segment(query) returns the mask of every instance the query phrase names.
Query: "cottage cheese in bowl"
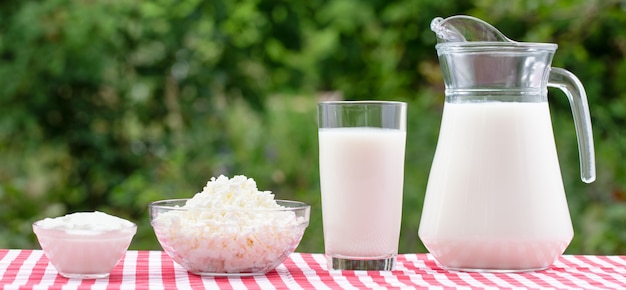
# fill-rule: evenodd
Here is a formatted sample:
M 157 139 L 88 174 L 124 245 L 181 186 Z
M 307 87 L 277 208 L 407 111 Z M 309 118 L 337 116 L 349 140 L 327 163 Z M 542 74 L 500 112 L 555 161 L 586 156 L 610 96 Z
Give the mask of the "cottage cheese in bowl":
M 151 222 L 158 240 L 167 254 L 176 262 L 192 273 L 203 275 L 247 275 L 264 274 L 278 266 L 298 245 L 309 222 L 310 206 L 302 202 L 277 200 L 269 191 L 259 191 L 254 180 L 241 175 L 230 178 L 223 176 L 213 178 L 207 183 L 203 190 L 190 199 L 167 200 L 154 202 L 150 206 Z
M 78 212 L 59 217 L 43 219 L 33 223 L 33 230 L 45 254 L 58 272 L 65 277 L 86 279 L 107 277 L 111 271 L 118 263 L 124 255 L 137 229 L 135 224 L 127 220 L 101 212 Z

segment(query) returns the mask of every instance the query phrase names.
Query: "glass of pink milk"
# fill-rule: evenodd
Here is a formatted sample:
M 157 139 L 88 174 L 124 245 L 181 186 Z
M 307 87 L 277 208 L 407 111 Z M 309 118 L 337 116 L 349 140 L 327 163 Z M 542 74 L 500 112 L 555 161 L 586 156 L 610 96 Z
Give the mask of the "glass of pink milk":
M 406 133 L 406 114 L 407 104 L 403 102 L 379 101 L 334 101 L 318 103 L 319 154 L 323 225 L 325 252 L 329 270 L 394 270 L 398 248 L 401 221 Z

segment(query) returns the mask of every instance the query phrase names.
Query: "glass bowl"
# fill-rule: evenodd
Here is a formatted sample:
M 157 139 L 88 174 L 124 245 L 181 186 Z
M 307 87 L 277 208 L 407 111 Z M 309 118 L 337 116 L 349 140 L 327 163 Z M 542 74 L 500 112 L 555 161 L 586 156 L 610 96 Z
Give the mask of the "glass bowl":
M 42 226 L 43 220 L 39 220 L 32 225 L 35 234 L 42 249 L 50 262 L 61 275 L 67 278 L 92 279 L 108 277 L 113 268 L 117 265 L 126 252 L 136 232 L 137 228 L 136 224 L 129 222 L 129 226 L 121 229 L 101 231 L 79 230 L 71 230 L 59 228 L 50 228 Z
M 277 209 L 211 209 L 183 208 L 188 199 L 175 199 L 152 202 L 149 206 L 151 224 L 159 242 L 166 253 L 177 263 L 190 272 L 198 275 L 221 276 L 239 276 L 262 275 L 276 268 L 296 249 L 309 223 L 310 213 L 310 206 L 303 202 L 282 200 L 275 201 L 282 207 Z

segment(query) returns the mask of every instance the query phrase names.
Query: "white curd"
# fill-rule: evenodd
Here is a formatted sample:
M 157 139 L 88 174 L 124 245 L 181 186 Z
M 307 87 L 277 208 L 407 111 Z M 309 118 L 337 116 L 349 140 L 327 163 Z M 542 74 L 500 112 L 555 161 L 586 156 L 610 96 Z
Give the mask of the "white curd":
M 187 201 L 185 205 L 176 210 L 161 213 L 153 219 L 152 224 L 156 234 L 165 250 L 176 261 L 190 271 L 196 273 L 237 273 L 261 271 L 277 261 L 282 261 L 298 244 L 306 226 L 304 218 L 298 218 L 293 211 L 278 204 L 274 199 L 274 195 L 267 191 L 259 191 L 253 179 L 240 175 L 230 179 L 224 176 L 214 177 L 207 183 L 203 190 Z

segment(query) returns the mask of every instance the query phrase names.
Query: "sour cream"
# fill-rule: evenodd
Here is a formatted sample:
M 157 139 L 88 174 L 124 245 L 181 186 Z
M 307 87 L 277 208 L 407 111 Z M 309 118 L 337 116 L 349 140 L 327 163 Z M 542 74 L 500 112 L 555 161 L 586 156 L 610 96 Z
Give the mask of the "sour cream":
M 124 219 L 100 212 L 78 212 L 59 217 L 40 220 L 33 224 L 33 230 L 36 235 L 40 245 L 45 254 L 57 271 L 63 276 L 69 278 L 91 279 L 107 277 L 111 271 L 118 263 L 126 252 L 137 229 L 135 224 Z
M 98 211 L 92 212 L 80 212 L 68 214 L 64 216 L 53 218 L 46 218 L 38 222 L 39 226 L 46 229 L 57 229 L 72 232 L 89 233 L 87 232 L 99 233 L 107 231 L 111 231 L 120 230 L 132 227 L 133 223 L 127 220 Z

